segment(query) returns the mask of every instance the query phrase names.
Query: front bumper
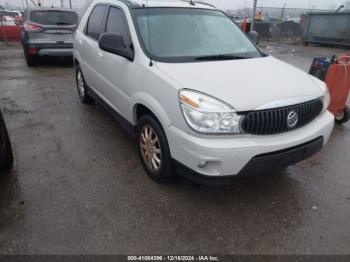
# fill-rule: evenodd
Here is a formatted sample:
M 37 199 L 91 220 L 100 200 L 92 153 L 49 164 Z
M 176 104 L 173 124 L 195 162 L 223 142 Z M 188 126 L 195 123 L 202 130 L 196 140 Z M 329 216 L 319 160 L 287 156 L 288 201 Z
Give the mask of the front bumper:
M 328 141 L 334 125 L 334 119 L 333 115 L 326 111 L 311 123 L 299 129 L 278 135 L 270 135 L 266 136 L 260 135 L 214 136 L 197 136 L 183 132 L 172 125 L 166 131 L 172 157 L 180 166 L 179 171 L 187 169 L 192 172 L 186 172 L 209 178 L 226 178 L 239 175 L 246 175 L 270 172 L 273 170 L 283 169 L 289 165 L 294 164 L 316 153 Z
M 181 175 L 186 177 L 194 181 L 198 182 L 202 184 L 225 184 L 231 182 L 232 178 L 236 177 L 251 176 L 258 175 L 263 173 L 265 174 L 272 173 L 299 162 L 310 157 L 322 149 L 324 140 L 323 137 L 319 137 L 319 138 L 304 144 L 298 146 L 275 152 L 260 155 L 256 156 L 249 161 L 238 174 L 231 176 L 225 176 L 215 177 L 203 175 L 199 174 L 179 163 L 177 163 L 177 170 Z

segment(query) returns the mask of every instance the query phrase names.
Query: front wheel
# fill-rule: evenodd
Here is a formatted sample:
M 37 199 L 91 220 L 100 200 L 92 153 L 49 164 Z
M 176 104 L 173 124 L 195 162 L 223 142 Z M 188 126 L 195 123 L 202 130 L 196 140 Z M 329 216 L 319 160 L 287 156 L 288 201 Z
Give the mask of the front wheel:
M 341 124 L 345 123 L 346 122 L 350 119 L 350 108 L 346 106 L 341 113 L 338 114 L 335 118 L 336 123 Z
M 151 115 L 143 115 L 139 121 L 138 126 L 138 144 L 140 157 L 144 168 L 146 172 L 150 178 L 158 182 L 168 182 L 174 179 L 175 175 L 173 171 L 172 165 L 172 161 L 170 153 L 169 146 L 167 141 L 166 136 L 161 126 L 157 120 Z

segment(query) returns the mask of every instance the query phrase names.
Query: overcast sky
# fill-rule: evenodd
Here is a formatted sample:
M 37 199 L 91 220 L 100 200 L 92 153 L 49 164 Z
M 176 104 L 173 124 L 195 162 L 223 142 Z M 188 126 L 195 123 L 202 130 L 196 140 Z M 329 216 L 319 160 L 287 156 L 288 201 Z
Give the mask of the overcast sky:
M 258 0 L 258 6 L 265 6 L 282 7 L 287 2 L 287 7 L 310 8 L 314 7 L 314 5 L 316 9 L 328 9 L 335 6 L 339 6 L 341 4 L 345 3 L 346 0 Z M 241 7 L 245 7 L 252 6 L 253 0 L 205 0 L 223 9 L 235 9 Z M 26 0 L 0 0 L 0 4 L 3 4 L 7 2 L 13 5 L 23 6 L 22 5 Z M 78 7 L 82 4 L 86 2 L 86 0 L 72 0 L 74 7 Z M 51 1 L 55 4 L 59 4 L 60 0 L 40 0 L 45 4 L 51 5 Z M 68 7 L 69 0 L 64 0 Z

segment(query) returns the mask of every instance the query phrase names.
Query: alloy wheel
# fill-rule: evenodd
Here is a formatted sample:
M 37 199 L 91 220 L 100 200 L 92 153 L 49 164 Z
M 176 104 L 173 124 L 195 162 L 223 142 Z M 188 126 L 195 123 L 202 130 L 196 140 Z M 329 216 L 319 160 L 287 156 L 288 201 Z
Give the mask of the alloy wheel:
M 161 168 L 162 162 L 162 154 L 160 144 L 158 137 L 156 133 L 152 127 L 148 125 L 146 125 L 141 129 L 140 142 L 139 140 L 140 146 L 141 154 L 144 161 L 150 171 L 157 172 Z
M 79 94 L 82 97 L 84 97 L 85 93 L 85 87 L 83 77 L 81 71 L 79 70 L 77 74 L 77 82 Z

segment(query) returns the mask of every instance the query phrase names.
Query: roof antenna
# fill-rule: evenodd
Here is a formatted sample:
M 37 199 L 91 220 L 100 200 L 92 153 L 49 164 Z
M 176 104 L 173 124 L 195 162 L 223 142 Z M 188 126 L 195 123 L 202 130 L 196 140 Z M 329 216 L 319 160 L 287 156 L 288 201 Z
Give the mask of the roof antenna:
M 153 65 L 152 52 L 151 41 L 150 34 L 149 17 L 149 11 L 148 0 L 146 0 L 146 5 L 147 5 L 146 7 L 143 3 L 143 7 L 147 8 L 146 9 L 147 23 L 148 39 L 149 48 L 150 52 L 149 56 L 150 60 L 149 65 L 151 68 Z
M 191 5 L 195 6 L 195 2 L 194 4 L 193 0 L 190 0 L 190 5 Z

